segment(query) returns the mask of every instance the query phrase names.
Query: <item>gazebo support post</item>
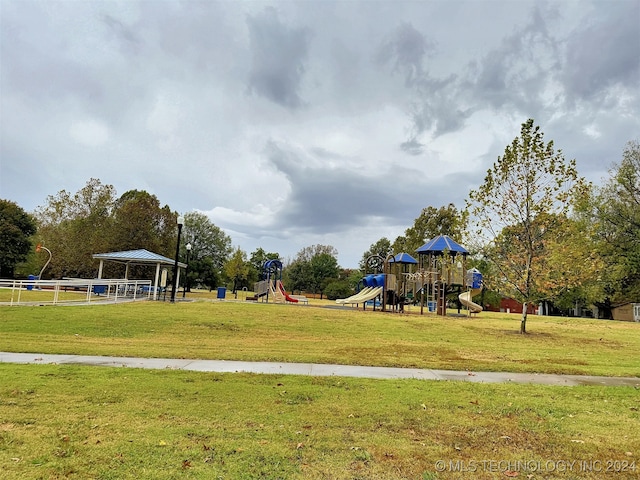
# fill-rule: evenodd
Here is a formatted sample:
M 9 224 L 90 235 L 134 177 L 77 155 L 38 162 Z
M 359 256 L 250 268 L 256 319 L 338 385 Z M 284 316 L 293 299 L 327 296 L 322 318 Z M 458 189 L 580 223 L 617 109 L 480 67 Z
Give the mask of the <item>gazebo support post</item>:
M 156 265 L 156 270 L 154 282 L 153 299 L 153 300 L 157 300 L 158 289 L 158 285 L 160 270 L 160 264 L 159 261 Z

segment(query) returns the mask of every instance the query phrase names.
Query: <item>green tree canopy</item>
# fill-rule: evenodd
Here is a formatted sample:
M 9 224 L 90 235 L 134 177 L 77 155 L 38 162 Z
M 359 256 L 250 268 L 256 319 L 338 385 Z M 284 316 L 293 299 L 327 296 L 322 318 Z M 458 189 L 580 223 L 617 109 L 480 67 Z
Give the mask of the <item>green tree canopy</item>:
M 612 301 L 636 301 L 640 296 L 640 143 L 633 141 L 627 144 L 620 163 L 614 164 L 610 172 L 610 178 L 595 195 L 592 220 L 599 226 L 600 247 L 608 265 L 607 280 L 608 287 L 604 293 Z
M 233 293 L 236 293 L 237 289 L 247 285 L 246 284 L 250 270 L 250 266 L 248 262 L 246 253 L 238 247 L 233 253 L 231 257 L 225 265 L 224 270 L 226 275 L 233 283 Z
M 52 260 L 44 275 L 54 277 L 79 277 L 90 278 L 96 275 L 96 270 L 91 254 L 110 251 L 112 245 L 113 223 L 112 213 L 115 200 L 115 188 L 110 185 L 104 185 L 97 179 L 92 178 L 75 195 L 63 190 L 52 196 L 48 196 L 46 204 L 36 210 L 36 217 L 39 224 L 38 238 L 52 253 Z
M 483 184 L 476 190 L 471 191 L 468 204 L 476 229 L 476 237 L 484 247 L 483 254 L 496 265 L 501 293 L 512 297 L 523 303 L 523 312 L 520 328 L 520 333 L 526 333 L 527 305 L 539 299 L 542 294 L 538 287 L 539 263 L 545 255 L 545 242 L 552 233 L 557 219 L 566 216 L 570 208 L 570 197 L 584 186 L 584 182 L 578 175 L 575 160 L 565 161 L 561 151 L 554 151 L 553 142 L 545 143 L 542 131 L 531 119 L 522 124 L 520 133 L 488 171 Z
M 322 299 L 323 290 L 329 282 L 337 279 L 340 271 L 337 260 L 335 257 L 327 253 L 320 253 L 313 256 L 309 263 L 311 274 L 311 288 L 314 294 L 320 291 Z
M 171 258 L 175 255 L 177 216 L 167 205 L 161 206 L 160 202 L 156 196 L 140 190 L 131 190 L 126 192 L 115 202 L 113 216 L 114 222 L 111 239 L 111 250 L 123 250 L 145 249 Z
M 15 203 L 8 200 L 0 199 L 0 278 L 13 278 L 15 266 L 19 263 L 25 261 L 32 248 L 31 236 L 35 234 L 37 229 L 35 219 Z
M 338 257 L 338 252 L 336 248 L 332 246 L 328 245 L 314 244 L 316 245 L 309 246 L 302 249 L 297 253 L 295 260 L 298 261 L 309 261 L 315 256 L 321 254 L 327 254 L 336 258 Z
M 253 252 L 252 252 L 249 259 L 250 267 L 249 278 L 250 282 L 255 282 L 260 280 L 263 270 L 265 263 L 269 260 L 277 260 L 280 258 L 279 254 L 275 252 L 271 252 L 267 253 L 263 248 L 258 248 Z
M 404 236 L 397 237 L 393 243 L 391 252 L 395 254 L 403 252 L 414 254 L 417 249 L 433 238 L 439 235 L 447 235 L 458 242 L 462 242 L 465 235 L 468 215 L 466 211 L 459 211 L 455 205 L 451 204 L 438 208 L 430 206 L 422 209 L 421 213 L 415 220 L 413 226 L 405 230 Z
M 190 243 L 191 247 L 188 275 L 190 285 L 200 284 L 214 289 L 219 281 L 219 273 L 223 268 L 232 253 L 231 238 L 221 229 L 211 222 L 205 214 L 198 212 L 189 212 L 184 215 L 184 224 L 182 234 L 180 259 L 186 260 L 186 245 Z
M 325 245 L 312 245 L 299 251 L 293 262 L 286 268 L 284 273 L 287 281 L 287 288 L 300 291 L 311 291 L 314 293 L 321 292 L 328 280 L 337 278 L 340 270 L 337 261 L 338 252 L 333 246 Z

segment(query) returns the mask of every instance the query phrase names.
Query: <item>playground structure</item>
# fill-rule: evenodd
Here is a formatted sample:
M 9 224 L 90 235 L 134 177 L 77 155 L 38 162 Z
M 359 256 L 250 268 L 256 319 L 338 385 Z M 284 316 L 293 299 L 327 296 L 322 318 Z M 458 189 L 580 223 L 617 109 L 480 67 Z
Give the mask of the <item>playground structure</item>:
M 419 273 L 422 297 L 421 308 L 422 313 L 425 297 L 429 311 L 434 311 L 438 315 L 446 316 L 447 306 L 447 298 L 448 289 L 455 286 L 462 288 L 464 281 L 465 264 L 468 251 L 447 235 L 440 235 L 432 239 L 416 250 L 419 256 Z
M 352 305 L 367 304 L 367 302 L 373 301 L 374 310 L 376 303 L 376 299 L 383 294 L 385 281 L 384 275 L 368 275 L 361 280 L 363 287 L 359 292 L 347 298 L 335 300 L 337 304 L 345 305 L 349 304 Z
M 481 273 L 477 269 L 473 268 L 466 272 L 465 281 L 465 286 L 467 287 L 467 291 L 462 293 L 458 297 L 462 305 L 467 307 L 470 315 L 475 313 L 479 313 L 483 310 L 482 306 L 473 302 L 472 298 L 481 292 L 483 287 L 483 278 Z
M 376 255 L 368 258 L 366 263 L 367 269 L 371 269 L 375 272 L 366 276 L 359 282 L 357 294 L 344 299 L 339 299 L 335 302 L 342 305 L 356 305 L 363 304 L 364 309 L 369 301 L 373 300 L 374 311 L 376 306 L 375 300 L 380 299 L 381 311 L 404 311 L 405 304 L 420 303 L 420 314 L 424 314 L 424 306 L 431 312 L 443 316 L 447 316 L 447 294 L 457 287 L 459 292 L 458 299 L 468 310 L 469 314 L 482 312 L 481 306 L 473 302 L 472 298 L 482 290 L 482 274 L 476 269 L 466 271 L 465 267 L 468 251 L 446 235 L 439 235 L 416 250 L 419 256 L 419 260 L 406 253 L 400 253 L 394 256 L 390 255 L 385 259 Z
M 291 295 L 287 293 L 282 282 L 282 272 L 283 268 L 281 260 L 269 260 L 265 262 L 263 269 L 263 280 L 254 284 L 255 300 L 259 300 L 268 303 L 270 295 L 273 303 L 303 303 L 308 304 L 308 300 L 305 296 L 299 295 Z

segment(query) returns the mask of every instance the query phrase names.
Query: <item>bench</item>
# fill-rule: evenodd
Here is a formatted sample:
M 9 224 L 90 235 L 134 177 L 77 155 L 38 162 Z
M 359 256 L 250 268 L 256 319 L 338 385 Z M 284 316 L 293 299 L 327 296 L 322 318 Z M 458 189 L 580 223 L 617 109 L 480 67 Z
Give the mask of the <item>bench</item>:
M 307 297 L 300 295 L 289 295 L 291 298 L 297 300 L 299 304 L 300 303 L 308 304 L 308 302 L 309 302 Z

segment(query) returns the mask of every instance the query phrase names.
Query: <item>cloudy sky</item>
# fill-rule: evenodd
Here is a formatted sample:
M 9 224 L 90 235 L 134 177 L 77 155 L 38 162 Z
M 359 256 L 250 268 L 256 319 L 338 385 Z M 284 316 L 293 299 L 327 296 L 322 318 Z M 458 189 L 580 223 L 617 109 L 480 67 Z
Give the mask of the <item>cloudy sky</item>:
M 630 140 L 640 140 L 640 0 L 570 1 L 483 0 L 377 1 L 187 1 L 151 0 L 58 1 L 0 0 L 0 141 L 0 198 L 9 199 L 31 212 L 60 190 L 76 192 L 92 177 L 115 186 L 119 195 L 130 189 L 147 190 L 177 212 L 201 211 L 231 236 L 233 243 L 249 253 L 259 247 L 291 259 L 302 248 L 313 244 L 334 245 L 341 266 L 354 268 L 371 243 L 403 234 L 424 207 L 454 204 L 462 208 L 470 190 L 480 185 L 488 168 L 519 133 L 521 123 L 532 117 L 568 160 L 576 158 L 581 175 L 599 182 Z

